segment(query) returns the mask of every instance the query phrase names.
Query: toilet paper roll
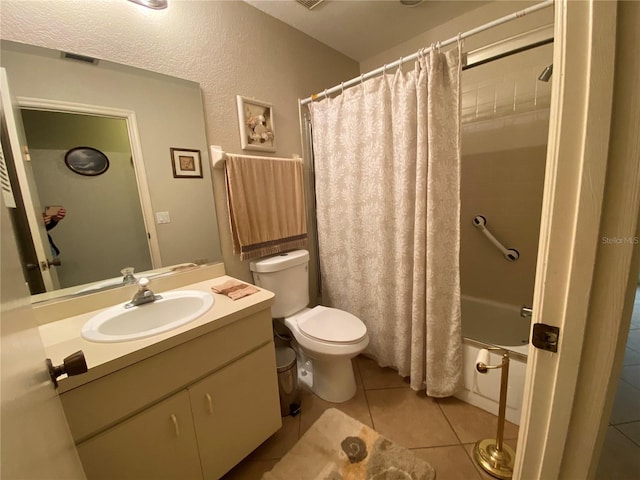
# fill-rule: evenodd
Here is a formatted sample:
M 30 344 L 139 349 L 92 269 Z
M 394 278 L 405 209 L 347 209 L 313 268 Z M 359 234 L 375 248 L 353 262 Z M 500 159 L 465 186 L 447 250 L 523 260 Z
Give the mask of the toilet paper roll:
M 489 351 L 486 349 L 481 349 L 478 353 L 476 360 L 476 366 L 480 363 L 487 365 L 489 364 Z M 486 372 L 481 372 L 484 373 Z

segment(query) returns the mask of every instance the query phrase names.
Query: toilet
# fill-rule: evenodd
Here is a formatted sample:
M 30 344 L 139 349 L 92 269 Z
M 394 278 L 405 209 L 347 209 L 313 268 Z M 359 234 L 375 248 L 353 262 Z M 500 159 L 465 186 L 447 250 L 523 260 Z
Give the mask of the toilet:
M 309 308 L 308 279 L 309 252 L 305 250 L 297 250 L 253 261 L 250 264 L 255 284 L 275 293 L 275 301 L 271 308 L 273 318 L 282 321 L 292 333 L 298 354 L 300 381 L 319 397 L 333 403 L 342 403 L 352 398 L 357 391 L 351 359 L 363 351 L 369 342 L 366 326 L 359 318 L 343 310 L 321 306 Z

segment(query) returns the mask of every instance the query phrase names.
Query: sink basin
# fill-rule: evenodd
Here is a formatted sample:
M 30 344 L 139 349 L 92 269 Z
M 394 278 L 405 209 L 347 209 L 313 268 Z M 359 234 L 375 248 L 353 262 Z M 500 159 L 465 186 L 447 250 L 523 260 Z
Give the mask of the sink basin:
M 214 305 L 214 296 L 206 292 L 190 290 L 161 293 L 162 298 L 153 302 L 130 308 L 125 308 L 124 303 L 104 310 L 91 318 L 82 328 L 82 337 L 93 342 L 108 343 L 130 341 L 148 337 L 174 329 L 193 321 L 208 311 Z

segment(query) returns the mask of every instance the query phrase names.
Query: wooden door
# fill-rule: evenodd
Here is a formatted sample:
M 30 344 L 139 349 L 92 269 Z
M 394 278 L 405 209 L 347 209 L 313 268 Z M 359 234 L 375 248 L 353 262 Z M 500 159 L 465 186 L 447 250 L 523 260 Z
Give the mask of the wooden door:
M 23 276 L 12 224 L 2 196 L 0 228 L 1 239 L 0 286 L 1 311 L 0 320 L 1 358 L 0 362 L 1 418 L 0 442 L 2 446 L 0 453 L 0 478 L 14 478 L 81 479 L 85 478 L 65 417 L 61 403 L 50 379 L 45 362 L 46 355 L 30 300 L 30 295 Z

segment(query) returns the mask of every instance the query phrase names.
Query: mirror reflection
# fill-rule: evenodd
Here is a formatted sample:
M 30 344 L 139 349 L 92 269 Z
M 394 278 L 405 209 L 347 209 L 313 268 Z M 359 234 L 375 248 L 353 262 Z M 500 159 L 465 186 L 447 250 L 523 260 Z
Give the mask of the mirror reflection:
M 65 288 L 114 277 L 114 266 L 133 267 L 138 272 L 151 269 L 152 265 L 126 124 L 124 119 L 34 110 L 21 110 L 38 197 L 45 211 L 46 226 L 52 257 L 59 257 L 61 264 L 56 270 L 59 287 Z M 109 165 L 104 172 L 94 175 L 81 174 L 69 168 L 65 158 L 70 149 L 88 145 L 105 155 Z M 46 210 L 64 208 L 64 217 L 46 215 Z
M 20 151 L 29 151 L 29 159 L 14 167 L 12 182 L 22 200 L 22 219 L 13 219 L 22 233 L 21 249 L 25 274 L 32 291 L 35 300 L 50 298 L 53 290 L 65 295 L 122 284 L 124 268 L 134 268 L 135 275 L 173 272 L 171 267 L 216 262 L 222 259 L 217 226 L 200 88 L 196 83 L 104 61 L 89 63 L 64 59 L 61 52 L 2 40 L 0 55 L 20 116 L 18 129 L 24 129 L 25 139 Z M 198 150 L 202 158 L 203 178 L 174 178 L 170 153 L 171 148 Z M 105 155 L 109 162 L 95 171 L 88 164 L 71 169 L 65 158 L 68 151 L 80 147 L 87 147 Z

